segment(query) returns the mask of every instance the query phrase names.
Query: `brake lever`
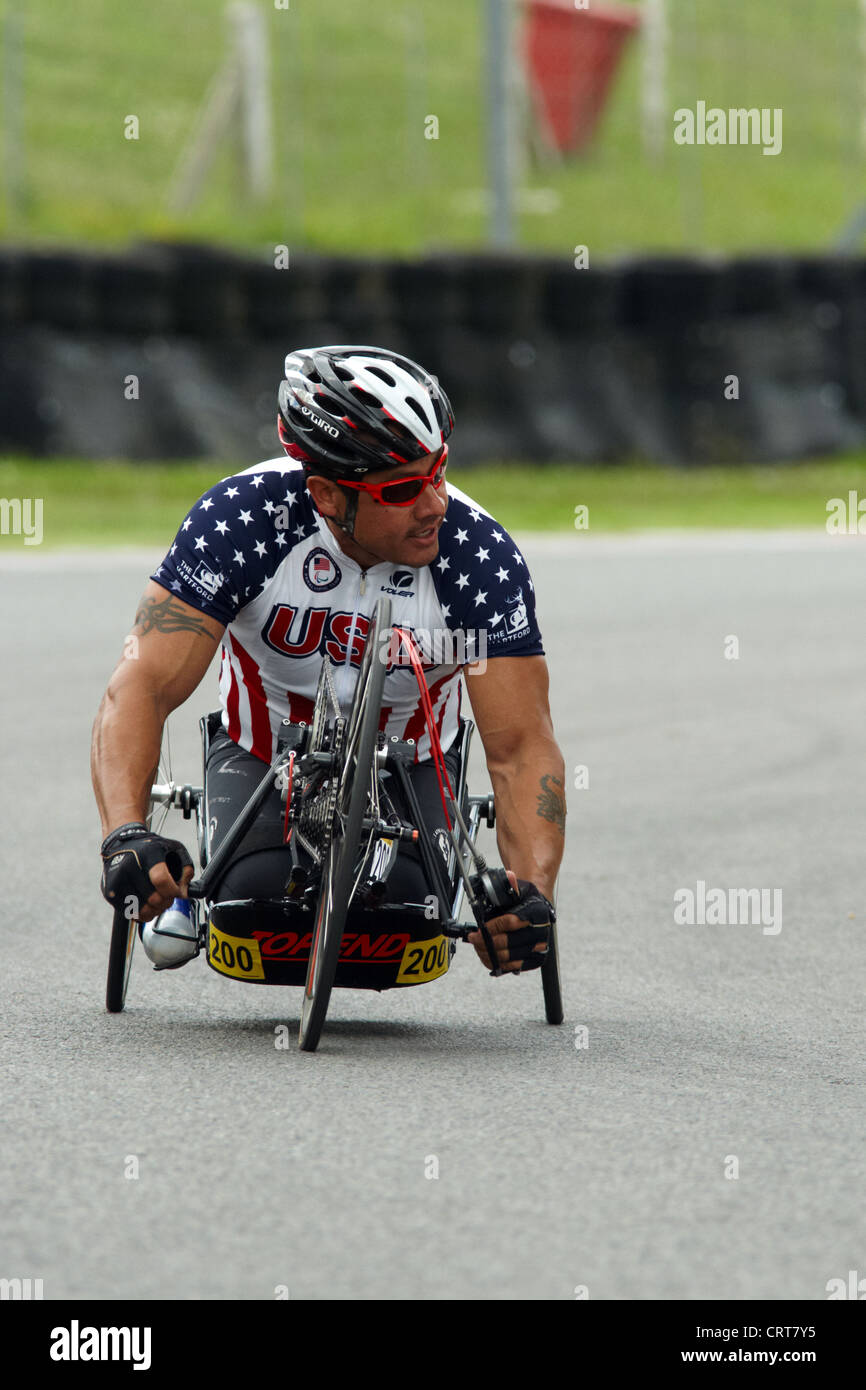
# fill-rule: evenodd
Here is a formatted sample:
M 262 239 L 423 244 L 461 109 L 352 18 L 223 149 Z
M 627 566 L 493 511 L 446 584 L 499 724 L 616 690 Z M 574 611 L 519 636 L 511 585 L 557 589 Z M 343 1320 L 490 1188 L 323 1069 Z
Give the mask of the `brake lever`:
M 485 858 L 476 850 L 455 799 L 449 797 L 452 815 L 459 827 L 476 871 L 470 876 L 463 861 L 460 840 L 452 827 L 448 832 L 456 857 L 456 862 L 464 882 L 467 898 L 493 968 L 490 972 L 491 976 L 498 977 L 505 973 L 499 964 L 487 924 L 487 917 L 501 914 L 497 909 L 505 911 L 519 901 L 519 895 L 513 888 L 503 868 L 488 868 Z

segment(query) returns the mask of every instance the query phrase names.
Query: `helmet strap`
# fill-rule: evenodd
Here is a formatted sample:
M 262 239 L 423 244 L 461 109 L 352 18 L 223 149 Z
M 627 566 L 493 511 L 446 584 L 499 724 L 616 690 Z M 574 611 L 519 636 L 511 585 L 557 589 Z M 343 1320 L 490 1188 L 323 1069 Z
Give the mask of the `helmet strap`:
M 358 500 L 358 493 L 354 489 L 341 489 L 346 499 L 346 506 L 344 516 L 342 520 L 336 517 L 332 518 L 335 524 L 346 533 L 350 539 L 354 539 L 354 527 L 357 514 Z

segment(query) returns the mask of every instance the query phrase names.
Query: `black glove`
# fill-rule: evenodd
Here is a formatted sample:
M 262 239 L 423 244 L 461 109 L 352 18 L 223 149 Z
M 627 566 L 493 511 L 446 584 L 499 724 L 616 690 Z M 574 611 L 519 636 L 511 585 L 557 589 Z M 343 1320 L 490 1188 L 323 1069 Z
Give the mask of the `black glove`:
M 195 867 L 186 847 L 180 842 L 150 832 L 144 823 L 128 823 L 111 832 L 100 847 L 104 865 L 100 891 L 112 906 L 120 906 L 128 896 L 135 896 L 139 906 L 143 905 L 155 890 L 149 874 L 151 868 L 164 863 L 175 882 L 180 883 L 184 867 Z
M 517 879 L 517 891 L 510 888 L 507 904 L 493 907 L 485 916 L 485 921 L 507 914 L 513 914 L 531 925 L 506 933 L 509 961 L 524 961 L 520 973 L 540 967 L 546 958 L 550 936 L 550 928 L 557 922 L 554 906 L 532 882 Z M 543 952 L 535 951 L 535 947 L 542 944 L 546 947 Z

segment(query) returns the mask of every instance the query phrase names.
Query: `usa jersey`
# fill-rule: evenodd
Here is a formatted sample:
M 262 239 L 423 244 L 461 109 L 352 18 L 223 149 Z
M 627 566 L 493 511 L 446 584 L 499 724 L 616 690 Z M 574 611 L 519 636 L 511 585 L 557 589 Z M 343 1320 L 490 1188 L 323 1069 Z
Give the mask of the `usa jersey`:
M 224 625 L 219 687 L 223 726 L 235 743 L 263 760 L 272 761 L 282 720 L 310 723 L 323 659 L 331 662 L 335 692 L 344 714 L 348 712 L 372 615 L 381 593 L 391 597 L 393 625 L 412 632 L 420 652 L 442 750 L 448 750 L 459 730 L 462 667 L 494 657 L 544 655 L 536 618 L 533 585 L 523 555 L 507 533 L 486 510 L 457 488 L 448 485 L 448 506 L 438 534 L 439 554 L 429 565 L 413 568 L 384 560 L 364 571 L 340 546 L 307 491 L 300 463 L 280 457 L 221 480 L 193 505 L 164 560 L 150 577 L 170 593 Z M 416 741 L 416 761 L 431 757 L 431 747 L 415 675 L 401 644 L 395 640 L 388 649 L 380 727 L 387 735 Z

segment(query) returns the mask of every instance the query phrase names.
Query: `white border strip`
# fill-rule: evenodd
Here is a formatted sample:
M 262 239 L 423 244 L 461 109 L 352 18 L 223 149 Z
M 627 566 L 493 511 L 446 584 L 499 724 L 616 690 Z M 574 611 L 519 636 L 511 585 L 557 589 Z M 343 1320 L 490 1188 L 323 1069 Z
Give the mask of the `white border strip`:
M 866 544 L 866 536 L 828 533 L 824 528 L 759 530 L 687 529 L 683 528 L 625 532 L 620 533 L 512 532 L 515 541 L 528 556 L 551 556 L 573 558 L 584 552 L 595 554 L 632 552 L 647 554 L 667 554 L 681 552 L 811 552 L 847 549 L 858 544 Z M 36 569 L 42 572 L 105 572 L 136 569 L 149 574 L 161 563 L 165 553 L 162 549 L 137 548 L 53 550 L 12 544 L 6 540 L 0 548 L 0 571 L 13 572 Z

